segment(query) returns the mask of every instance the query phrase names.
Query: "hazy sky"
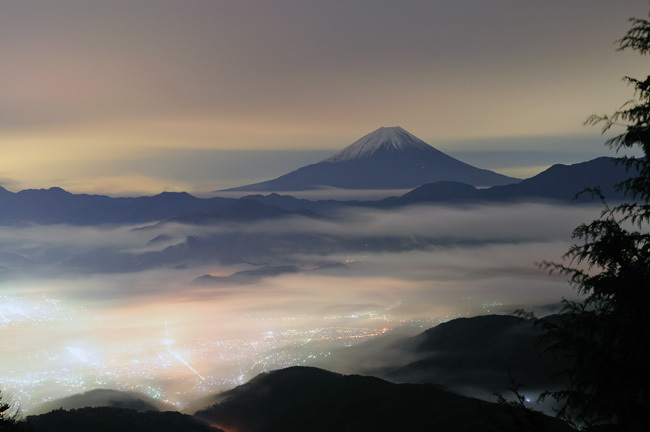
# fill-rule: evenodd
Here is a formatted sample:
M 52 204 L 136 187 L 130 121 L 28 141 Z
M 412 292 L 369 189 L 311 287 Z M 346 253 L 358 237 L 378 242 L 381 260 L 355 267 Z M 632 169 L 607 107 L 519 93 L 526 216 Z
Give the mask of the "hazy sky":
M 583 119 L 592 112 L 611 112 L 632 96 L 620 77 L 647 75 L 647 60 L 631 52 L 615 52 L 614 42 L 628 29 L 627 17 L 647 17 L 647 0 L 556 0 L 280 1 L 267 2 L 204 0 L 0 0 L 0 152 L 0 184 L 12 190 L 58 185 L 71 190 L 116 193 L 158 192 L 164 190 L 211 190 L 274 177 L 309 162 L 315 162 L 380 126 L 401 126 L 440 149 L 476 165 L 520 176 L 553 163 L 561 152 L 579 160 L 584 154 L 605 153 L 596 131 L 582 127 Z M 498 152 L 497 162 L 489 152 Z

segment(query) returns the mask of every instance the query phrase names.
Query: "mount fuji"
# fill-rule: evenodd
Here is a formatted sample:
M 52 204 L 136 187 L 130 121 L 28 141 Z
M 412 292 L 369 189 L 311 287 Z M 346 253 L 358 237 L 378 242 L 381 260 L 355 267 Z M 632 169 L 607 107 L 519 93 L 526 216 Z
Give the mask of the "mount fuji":
M 413 188 L 426 183 L 441 181 L 452 181 L 466 183 L 476 187 L 502 185 L 517 183 L 519 179 L 509 177 L 464 163 L 436 149 L 397 125 L 396 127 L 382 127 L 368 134 L 329 158 L 317 163 L 308 165 L 272 180 L 224 190 L 227 191 L 299 191 L 331 187 L 345 189 L 400 189 Z

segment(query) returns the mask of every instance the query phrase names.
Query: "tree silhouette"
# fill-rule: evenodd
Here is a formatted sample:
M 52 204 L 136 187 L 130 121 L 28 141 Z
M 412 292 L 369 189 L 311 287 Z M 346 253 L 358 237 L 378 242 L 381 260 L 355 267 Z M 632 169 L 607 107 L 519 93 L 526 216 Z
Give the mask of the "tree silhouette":
M 604 430 L 650 431 L 650 331 L 650 235 L 648 231 L 650 215 L 650 76 L 642 80 L 625 76 L 625 81 L 634 87 L 634 98 L 610 115 L 591 115 L 585 123 L 589 125 L 602 124 L 603 133 L 622 126 L 624 132 L 608 140 L 606 144 L 616 151 L 633 148 L 640 148 L 645 157 L 623 156 L 616 161 L 625 165 L 632 177 L 618 185 L 619 190 L 625 191 L 629 201 L 610 208 L 598 190 L 590 191 L 603 199 L 604 208 L 599 219 L 580 225 L 574 230 L 573 237 L 577 241 L 564 256 L 566 264 L 543 261 L 542 267 L 566 275 L 581 297 L 580 301 L 565 301 L 558 322 L 535 320 L 546 330 L 544 338 L 549 344 L 548 350 L 572 361 L 572 366 L 565 371 L 569 384 L 567 389 L 546 393 L 561 402 L 558 414 L 580 428 Z M 632 49 L 642 55 L 650 54 L 650 20 L 632 18 L 630 30 L 618 42 L 618 50 Z
M 5 400 L 7 399 L 3 399 L 2 393 L 0 391 L 0 432 L 8 432 L 21 431 L 25 430 L 22 423 L 18 421 L 16 414 L 12 412 L 12 405 Z

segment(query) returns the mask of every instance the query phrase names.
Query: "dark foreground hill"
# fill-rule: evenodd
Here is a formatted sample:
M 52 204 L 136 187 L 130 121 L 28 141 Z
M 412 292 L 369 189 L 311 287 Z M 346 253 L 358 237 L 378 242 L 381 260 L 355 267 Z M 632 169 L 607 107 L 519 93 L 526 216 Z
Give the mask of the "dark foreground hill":
M 142 393 L 130 391 L 121 391 L 110 389 L 97 389 L 54 400 L 40 405 L 29 412 L 36 414 L 46 413 L 54 410 L 61 409 L 67 410 L 90 407 L 97 407 L 102 406 L 118 408 L 127 408 L 142 412 L 149 411 L 171 411 L 176 410 L 174 406 L 148 396 Z
M 559 360 L 549 354 L 543 354 L 544 346 L 538 342 L 543 330 L 522 318 L 506 315 L 487 315 L 468 318 L 459 318 L 438 325 L 414 337 L 398 342 L 394 348 L 402 352 L 405 358 L 419 357 L 419 359 L 402 366 L 389 367 L 371 372 L 393 381 L 417 383 L 438 383 L 457 390 L 467 389 L 480 390 L 485 394 L 491 394 L 495 390 L 502 391 L 511 385 L 510 376 L 527 389 L 549 389 L 563 384 L 560 371 L 568 367 L 568 363 Z M 552 320 L 554 316 L 545 318 Z
M 59 410 L 36 416 L 28 416 L 23 428 L 27 431 L 38 432 L 170 432 L 218 432 L 223 430 L 211 427 L 204 422 L 200 421 L 193 417 L 176 412 L 159 412 L 153 411 L 141 412 L 124 408 L 97 407 L 93 408 L 83 408 L 69 411 Z
M 496 432 L 530 430 L 547 431 L 569 431 L 568 427 L 557 420 L 535 412 L 514 410 L 510 407 L 457 395 L 432 385 L 404 384 L 395 384 L 373 377 L 353 375 L 342 375 L 315 368 L 292 367 L 260 375 L 243 385 L 218 395 L 216 404 L 195 414 L 199 418 L 225 429 L 239 432 L 348 431 L 449 431 Z

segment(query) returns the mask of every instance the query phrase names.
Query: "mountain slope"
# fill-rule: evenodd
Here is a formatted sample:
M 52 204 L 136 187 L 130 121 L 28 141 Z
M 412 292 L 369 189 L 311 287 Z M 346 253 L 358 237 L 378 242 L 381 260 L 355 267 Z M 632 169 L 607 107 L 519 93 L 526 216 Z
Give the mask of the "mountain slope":
M 46 189 L 29 189 L 14 193 L 0 187 L 0 225 L 49 224 L 61 224 L 84 225 L 139 223 L 167 219 L 202 211 L 211 211 L 236 200 L 225 198 L 200 199 L 187 193 L 164 192 L 154 196 L 116 198 L 100 195 L 74 194 L 57 187 Z
M 72 194 L 59 188 L 35 190 L 26 190 L 15 193 L 0 187 L 0 226 L 12 226 L 30 224 L 60 224 L 83 225 L 144 223 L 164 220 L 174 222 L 202 224 L 230 220 L 245 222 L 293 215 L 314 218 L 333 215 L 344 206 L 391 207 L 420 203 L 475 203 L 533 201 L 552 201 L 571 202 L 576 194 L 586 188 L 599 186 L 608 200 L 619 201 L 624 195 L 614 190 L 614 185 L 629 177 L 623 166 L 614 164 L 612 158 L 602 157 L 589 161 L 571 165 L 555 165 L 535 176 L 515 184 L 496 186 L 486 189 L 477 189 L 469 184 L 456 181 L 443 181 L 424 184 L 401 196 L 378 201 L 312 201 L 274 194 L 266 195 L 251 195 L 239 200 L 231 198 L 219 198 L 201 199 L 185 193 L 163 193 L 150 197 L 118 198 L 98 195 Z M 339 162 L 326 163 L 336 165 L 374 159 L 376 154 L 390 154 L 397 144 L 385 139 L 383 147 L 353 146 L 333 157 L 346 160 Z M 577 202 L 597 201 L 587 194 L 583 194 Z M 367 159 L 345 159 L 360 154 L 369 155 Z M 393 177 L 388 170 L 382 176 L 388 179 Z
M 78 431 L 111 432 L 117 431 L 124 432 L 224 432 L 220 429 L 214 428 L 190 416 L 175 412 L 161 412 L 155 411 L 139 412 L 131 409 L 106 407 L 87 408 L 75 409 L 69 411 L 57 410 L 44 414 L 26 417 L 26 431 L 41 432 L 67 432 Z
M 229 189 L 228 191 L 295 191 L 331 187 L 349 189 L 399 189 L 416 187 L 424 183 L 439 181 L 456 181 L 478 186 L 488 186 L 515 183 L 517 179 L 474 167 L 449 156 L 422 141 L 400 127 L 382 127 L 370 133 L 326 160 L 306 166 L 270 181 Z
M 268 219 L 276 219 L 286 217 L 304 217 L 316 219 L 323 219 L 324 217 L 312 211 L 302 209 L 292 210 L 285 210 L 276 206 L 262 203 L 258 201 L 244 198 L 241 198 L 225 204 L 213 210 L 205 210 L 169 219 L 162 223 L 177 223 L 203 225 L 218 223 L 226 221 L 241 222 L 241 223 L 257 221 Z
M 353 375 L 346 376 L 315 368 L 291 367 L 260 375 L 247 383 L 220 395 L 216 404 L 195 414 L 196 417 L 226 430 L 235 430 L 239 432 L 346 431 L 399 431 L 403 432 L 431 430 L 450 431 L 493 431 L 526 430 L 518 427 L 517 420 L 529 426 L 533 424 L 541 431 L 557 431 L 570 430 L 563 423 L 538 413 L 511 411 L 508 407 L 457 395 L 434 386 L 413 384 L 395 384 L 373 377 Z
M 615 159 L 610 157 L 601 157 L 588 161 L 570 165 L 558 164 L 554 165 L 537 175 L 522 181 L 516 185 L 508 185 L 490 188 L 482 192 L 487 199 L 516 199 L 520 197 L 568 200 L 573 200 L 576 195 L 588 188 L 599 187 L 606 198 L 615 199 L 621 199 L 624 195 L 615 189 L 615 185 L 636 174 L 635 172 L 628 173 L 624 166 L 615 163 Z M 582 194 L 577 201 L 588 201 L 592 200 L 589 194 Z
M 520 382 L 525 383 L 527 391 L 533 388 L 546 388 L 563 384 L 558 372 L 569 366 L 567 362 L 556 359 L 549 355 L 542 355 L 544 347 L 538 343 L 543 331 L 522 318 L 506 315 L 486 315 L 469 318 L 459 318 L 438 325 L 414 337 L 401 342 L 394 347 L 403 353 L 404 359 L 419 355 L 420 359 L 407 364 L 372 372 L 393 381 L 400 382 L 422 383 L 435 382 L 457 390 L 470 387 L 483 390 L 488 394 L 497 389 L 506 389 L 511 385 L 509 374 Z M 555 319 L 551 315 L 548 319 Z
M 621 200 L 625 195 L 621 192 L 616 190 L 614 186 L 631 176 L 622 165 L 616 165 L 611 157 L 601 157 L 596 159 L 571 165 L 556 164 L 539 174 L 515 184 L 496 186 L 486 189 L 477 189 L 469 185 L 455 182 L 440 182 L 425 184 L 397 198 L 389 198 L 379 202 L 388 205 L 404 205 L 421 202 L 439 202 L 443 203 L 462 202 L 544 201 L 585 202 L 591 202 L 599 200 L 586 193 L 581 194 L 577 199 L 576 195 L 588 188 L 598 187 L 607 199 L 613 201 Z
M 312 201 L 274 193 L 266 195 L 250 195 L 245 198 L 276 206 L 286 210 L 307 209 L 326 215 L 333 215 L 344 206 L 388 208 L 421 203 L 460 204 L 482 204 L 512 202 L 526 202 L 553 201 L 564 204 L 598 202 L 598 198 L 585 193 L 575 200 L 575 195 L 587 188 L 599 187 L 607 199 L 612 202 L 621 201 L 624 197 L 623 193 L 615 190 L 615 185 L 631 176 L 623 166 L 615 164 L 611 157 L 601 157 L 589 161 L 568 165 L 556 164 L 536 176 L 523 180 L 518 183 L 481 189 L 465 183 L 450 181 L 443 181 L 424 184 L 398 197 L 391 197 L 377 201 L 338 201 L 328 200 Z
M 142 393 L 130 391 L 121 391 L 109 389 L 97 389 L 50 401 L 42 404 L 31 410 L 30 414 L 35 415 L 45 413 L 59 409 L 69 410 L 90 407 L 107 407 L 131 409 L 142 412 L 149 411 L 170 411 L 175 410 L 174 406 L 152 398 Z

